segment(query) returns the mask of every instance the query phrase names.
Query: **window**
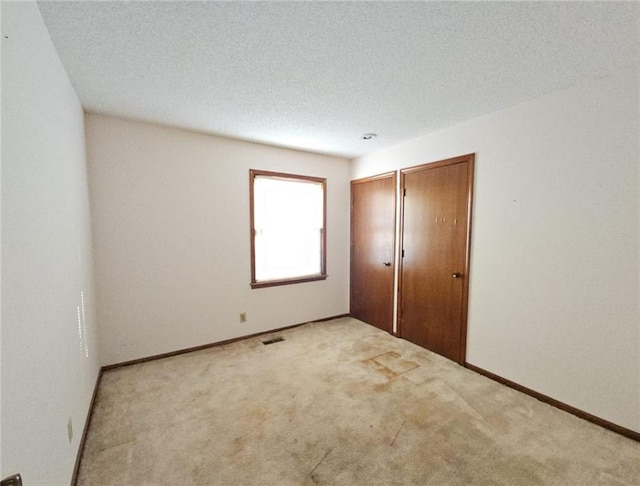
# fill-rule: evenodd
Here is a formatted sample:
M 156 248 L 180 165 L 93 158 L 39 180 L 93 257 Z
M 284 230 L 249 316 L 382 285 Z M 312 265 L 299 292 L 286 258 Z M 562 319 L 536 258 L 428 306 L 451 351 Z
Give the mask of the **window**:
M 326 179 L 321 178 L 254 170 L 250 170 L 251 241 L 251 287 L 256 288 L 326 279 Z

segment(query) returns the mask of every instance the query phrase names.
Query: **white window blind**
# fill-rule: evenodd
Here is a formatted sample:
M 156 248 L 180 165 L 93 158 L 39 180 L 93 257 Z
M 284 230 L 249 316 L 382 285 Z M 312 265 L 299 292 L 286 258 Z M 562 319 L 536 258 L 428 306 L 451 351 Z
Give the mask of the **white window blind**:
M 319 275 L 323 272 L 324 193 L 324 183 L 310 180 L 262 175 L 256 175 L 253 182 L 254 220 L 254 235 L 255 283 Z

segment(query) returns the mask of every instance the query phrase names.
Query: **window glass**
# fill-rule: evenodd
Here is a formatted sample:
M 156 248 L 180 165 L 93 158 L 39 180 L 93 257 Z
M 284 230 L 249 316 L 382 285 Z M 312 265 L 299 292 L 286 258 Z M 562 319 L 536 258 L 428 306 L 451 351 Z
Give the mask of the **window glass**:
M 256 287 L 298 282 L 326 278 L 325 271 L 325 179 L 287 174 L 279 174 L 262 171 L 251 171 L 252 213 L 252 286 Z

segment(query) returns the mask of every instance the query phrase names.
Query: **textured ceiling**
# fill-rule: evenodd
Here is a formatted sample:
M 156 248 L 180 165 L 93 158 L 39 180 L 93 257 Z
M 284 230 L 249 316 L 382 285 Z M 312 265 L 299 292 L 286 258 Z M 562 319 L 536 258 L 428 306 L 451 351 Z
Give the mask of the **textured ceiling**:
M 588 80 L 607 76 L 639 65 L 639 5 L 635 2 L 508 2 L 336 2 L 40 2 L 39 6 L 56 47 L 85 109 L 266 143 L 350 157 L 367 153 L 452 124 Z M 379 134 L 371 142 L 359 139 L 366 131 Z

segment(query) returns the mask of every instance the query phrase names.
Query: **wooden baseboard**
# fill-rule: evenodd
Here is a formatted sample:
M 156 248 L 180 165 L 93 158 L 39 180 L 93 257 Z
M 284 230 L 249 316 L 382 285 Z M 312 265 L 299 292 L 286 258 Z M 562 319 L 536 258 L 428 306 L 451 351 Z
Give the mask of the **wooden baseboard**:
M 469 363 L 465 362 L 464 366 L 469 369 L 488 378 L 521 392 L 564 411 L 631 439 L 640 442 L 640 433 L 626 428 L 593 415 L 531 389 L 483 369 Z
M 323 322 L 349 316 L 349 314 L 341 314 L 306 322 L 296 324 L 261 332 L 230 339 L 178 350 L 142 358 L 135 359 L 109 365 L 103 366 L 101 371 L 106 371 L 118 368 L 179 355 L 223 345 L 260 336 L 263 335 L 283 331 L 311 323 Z
M 94 406 L 100 382 L 102 377 L 103 369 L 101 368 L 98 373 L 91 400 L 89 406 L 82 434 L 80 439 L 71 481 L 71 486 L 75 486 L 77 482 L 78 478 L 81 460 L 89 427 L 93 414 Z

